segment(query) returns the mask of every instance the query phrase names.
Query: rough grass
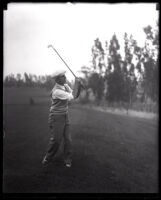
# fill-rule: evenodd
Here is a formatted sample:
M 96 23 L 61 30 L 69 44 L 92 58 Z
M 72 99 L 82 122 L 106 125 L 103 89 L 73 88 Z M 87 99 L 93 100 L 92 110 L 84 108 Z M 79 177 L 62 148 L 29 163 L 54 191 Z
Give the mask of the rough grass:
M 158 192 L 158 122 L 154 120 L 132 117 L 116 115 L 88 109 L 75 105 L 70 107 L 71 128 L 73 143 L 73 163 L 72 168 L 65 168 L 62 159 L 61 150 L 59 156 L 55 164 L 51 164 L 47 167 L 42 167 L 41 162 L 47 146 L 49 138 L 49 131 L 47 121 L 48 117 L 49 103 L 46 91 L 37 91 L 29 90 L 20 95 L 21 91 L 10 90 L 10 93 L 6 90 L 4 98 L 7 105 L 4 106 L 4 115 L 6 122 L 6 127 L 7 131 L 3 145 L 3 192 L 8 193 L 154 193 Z M 34 106 L 29 106 L 27 99 L 33 93 L 39 102 Z M 11 97 L 15 104 L 11 104 Z M 5 98 L 10 94 L 10 98 Z

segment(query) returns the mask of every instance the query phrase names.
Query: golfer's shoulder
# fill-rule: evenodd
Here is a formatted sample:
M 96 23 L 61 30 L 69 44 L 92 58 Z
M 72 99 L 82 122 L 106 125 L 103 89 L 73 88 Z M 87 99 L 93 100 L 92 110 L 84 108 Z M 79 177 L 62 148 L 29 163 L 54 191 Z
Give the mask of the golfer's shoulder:
M 52 95 L 58 95 L 62 94 L 63 91 L 61 89 L 57 88 L 56 88 L 52 90 Z

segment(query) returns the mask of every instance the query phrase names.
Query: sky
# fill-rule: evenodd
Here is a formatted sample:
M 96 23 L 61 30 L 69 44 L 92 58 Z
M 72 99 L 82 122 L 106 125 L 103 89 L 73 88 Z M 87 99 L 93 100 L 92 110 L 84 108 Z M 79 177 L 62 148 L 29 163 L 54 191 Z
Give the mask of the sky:
M 115 4 L 101 3 L 50 3 L 8 3 L 7 10 L 3 12 L 4 20 L 3 24 L 4 60 L 4 65 L 3 67 L 4 77 L 9 74 L 13 73 L 14 74 L 27 72 L 27 73 L 39 75 L 51 75 L 57 69 L 67 69 L 67 78 L 72 81 L 73 75 L 69 71 L 64 64 L 52 49 L 47 47 L 51 43 L 65 61 L 71 68 L 75 74 L 79 76 L 79 71 L 82 66 L 91 66 L 91 47 L 93 46 L 95 38 L 99 38 L 103 44 L 105 40 L 109 41 L 115 32 L 118 38 L 121 46 L 124 33 L 132 34 L 140 46 L 144 46 L 145 36 L 143 31 L 143 27 L 150 25 L 154 27 L 158 18 L 158 12 L 156 9 L 156 3 L 119 3 Z

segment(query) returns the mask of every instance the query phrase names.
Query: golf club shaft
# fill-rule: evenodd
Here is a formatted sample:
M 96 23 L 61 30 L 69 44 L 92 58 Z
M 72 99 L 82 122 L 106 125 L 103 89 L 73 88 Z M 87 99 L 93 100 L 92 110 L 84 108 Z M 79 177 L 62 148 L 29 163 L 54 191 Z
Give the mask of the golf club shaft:
M 50 45 L 47 47 L 52 47 L 52 48 L 57 54 L 64 63 L 68 68 L 71 72 L 76 79 L 77 77 L 76 76 L 67 64 L 60 55 L 57 51 L 53 46 L 54 45 Z

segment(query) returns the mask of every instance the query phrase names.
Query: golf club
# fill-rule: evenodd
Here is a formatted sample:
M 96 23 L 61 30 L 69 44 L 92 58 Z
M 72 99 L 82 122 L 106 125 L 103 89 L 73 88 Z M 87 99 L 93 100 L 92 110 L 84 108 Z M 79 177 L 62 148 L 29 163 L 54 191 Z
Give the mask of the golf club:
M 48 49 L 49 48 L 51 47 L 56 53 L 59 57 L 64 63 L 73 75 L 74 77 L 80 80 L 75 74 L 73 72 L 67 64 L 60 55 L 57 51 L 53 46 L 54 45 L 49 44 L 51 45 L 48 45 Z M 80 81 L 81 85 L 85 90 L 85 88 L 84 86 L 81 82 L 81 81 Z

